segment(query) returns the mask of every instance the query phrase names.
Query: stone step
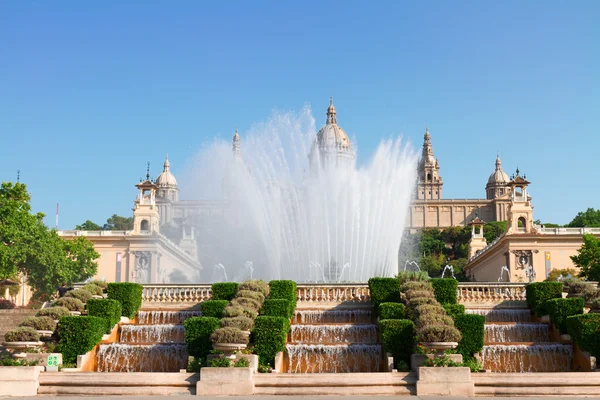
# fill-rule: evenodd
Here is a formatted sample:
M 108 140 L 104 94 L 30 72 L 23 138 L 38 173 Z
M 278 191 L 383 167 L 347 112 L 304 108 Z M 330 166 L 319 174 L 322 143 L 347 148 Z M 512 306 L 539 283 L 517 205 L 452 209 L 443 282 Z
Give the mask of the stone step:
M 284 395 L 307 396 L 374 396 L 374 395 L 385 396 L 416 395 L 416 390 L 415 385 L 409 385 L 405 386 L 343 386 L 333 387 L 329 386 L 317 387 L 267 387 L 255 386 L 254 395 Z
M 121 386 L 98 386 L 94 387 L 88 386 L 40 386 L 38 390 L 38 395 L 62 395 L 85 396 L 116 396 L 120 395 L 131 396 L 144 396 L 157 395 L 161 396 L 174 395 L 196 395 L 196 385 L 194 384 L 187 387 L 157 386 L 137 386 L 133 387 Z
M 129 373 L 109 372 L 47 372 L 40 374 L 39 380 L 40 386 L 63 386 L 100 387 L 105 386 L 110 387 L 129 386 L 133 387 L 150 386 L 186 387 L 190 385 L 195 385 L 199 378 L 199 374 L 195 373 L 165 373 L 161 372 L 153 373 L 139 373 L 133 372 Z
M 493 386 L 510 387 L 515 386 L 538 387 L 536 386 L 547 387 L 553 386 L 562 387 L 567 383 L 573 386 L 596 386 L 600 387 L 600 374 L 597 372 L 536 372 L 527 374 L 519 373 L 478 373 L 470 374 L 476 386 Z
M 475 385 L 475 396 L 533 396 L 537 397 L 542 396 L 600 396 L 600 386 L 542 386 L 520 387 L 481 386 Z

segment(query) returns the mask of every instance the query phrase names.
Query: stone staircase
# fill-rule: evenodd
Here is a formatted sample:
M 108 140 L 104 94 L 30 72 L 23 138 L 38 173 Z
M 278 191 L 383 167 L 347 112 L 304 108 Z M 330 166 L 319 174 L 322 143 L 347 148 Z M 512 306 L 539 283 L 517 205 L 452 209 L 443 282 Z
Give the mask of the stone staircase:
M 471 379 L 475 382 L 475 396 L 596 396 L 600 396 L 600 373 L 596 372 L 545 372 L 540 373 L 475 373 L 471 374 Z
M 11 310 L 0 310 L 0 356 L 6 352 L 5 348 L 2 346 L 2 342 L 4 342 L 4 336 L 8 331 L 13 329 L 17 327 L 26 317 L 33 316 L 38 312 L 38 310 L 24 309 L 13 309 Z

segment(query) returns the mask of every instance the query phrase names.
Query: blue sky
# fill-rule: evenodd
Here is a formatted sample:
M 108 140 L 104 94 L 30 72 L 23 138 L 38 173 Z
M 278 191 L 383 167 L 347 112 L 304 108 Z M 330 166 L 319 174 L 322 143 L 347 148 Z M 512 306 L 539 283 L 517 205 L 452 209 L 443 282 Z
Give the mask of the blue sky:
M 481 198 L 498 150 L 509 174 L 518 166 L 531 181 L 535 217 L 547 222 L 568 223 L 579 210 L 599 206 L 598 153 L 600 142 L 600 1 L 413 1 L 368 2 L 348 1 L 253 1 L 204 2 L 194 1 L 60 2 L 0 1 L 0 180 L 15 180 L 17 168 L 32 194 L 34 209 L 48 214 L 47 223 L 53 225 L 56 202 L 61 204 L 60 228 L 68 229 L 88 219 L 101 223 L 112 214 L 130 215 L 137 183 L 150 159 L 154 177 L 158 174 L 167 151 L 176 177 L 201 145 L 215 136 L 230 137 L 237 124 L 242 132 L 269 117 L 273 109 L 299 110 L 308 102 L 321 126 L 330 95 L 334 97 L 339 123 L 357 141 L 359 161 L 366 162 L 381 139 L 402 134 L 420 147 L 425 124 L 429 126 L 436 156 L 440 159 L 445 198 Z

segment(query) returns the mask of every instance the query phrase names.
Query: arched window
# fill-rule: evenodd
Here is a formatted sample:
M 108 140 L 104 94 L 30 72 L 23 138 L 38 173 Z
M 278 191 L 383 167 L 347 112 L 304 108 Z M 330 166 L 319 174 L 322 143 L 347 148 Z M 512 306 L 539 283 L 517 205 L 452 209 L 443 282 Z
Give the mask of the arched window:
M 428 173 L 427 176 L 427 181 L 431 181 L 432 179 L 431 173 Z
M 140 225 L 140 229 L 142 232 L 147 231 L 149 231 L 149 224 L 148 220 L 144 220 L 146 219 L 142 220 Z
M 521 228 L 526 228 L 526 219 L 524 217 L 520 217 L 518 220 L 518 227 Z

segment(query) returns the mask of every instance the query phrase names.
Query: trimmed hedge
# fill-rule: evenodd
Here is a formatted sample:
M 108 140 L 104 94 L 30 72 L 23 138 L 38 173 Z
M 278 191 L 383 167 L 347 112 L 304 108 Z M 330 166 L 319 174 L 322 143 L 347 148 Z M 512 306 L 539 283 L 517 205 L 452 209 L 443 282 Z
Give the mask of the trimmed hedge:
M 143 286 L 137 283 L 125 282 L 118 283 L 109 283 L 107 288 L 108 298 L 119 301 L 121 304 L 121 315 L 133 319 L 141 306 L 142 302 L 142 298 Z
M 450 316 L 456 321 L 456 317 L 460 315 L 465 314 L 465 306 L 461 304 L 444 304 L 443 306 L 446 311 L 446 313 Z
M 70 316 L 70 314 L 69 310 L 65 307 L 51 307 L 47 308 L 41 309 L 37 312 L 36 316 L 40 317 L 42 316 L 46 316 L 50 317 L 54 320 L 61 320 L 59 319 L 66 316 Z
M 472 358 L 474 354 L 482 350 L 483 346 L 484 346 L 485 316 L 464 313 L 454 316 L 454 325 L 460 332 L 462 337 L 456 350 L 458 353 L 462 354 L 465 360 Z
M 545 303 L 545 307 L 551 318 L 552 323 L 559 329 L 561 334 L 567 333 L 567 317 L 575 315 L 579 315 L 584 313 L 584 298 L 558 298 L 549 300 Z
M 69 297 L 76 298 L 86 304 L 87 300 L 91 299 L 93 295 L 92 293 L 85 289 L 81 288 L 82 289 L 77 289 L 69 291 L 65 294 L 65 297 Z
M 229 301 L 225 300 L 205 300 L 200 305 L 202 313 L 202 316 L 208 317 L 223 318 L 223 310 L 229 305 Z
M 259 357 L 259 364 L 274 366 L 274 358 L 277 352 L 284 351 L 288 332 L 290 328 L 290 324 L 289 320 L 283 317 L 267 316 L 258 316 L 255 320 L 255 326 L 252 332 L 253 337 L 253 341 L 255 345 L 255 352 Z
M 589 313 L 587 314 L 569 316 L 566 323 L 568 333 L 579 347 L 581 350 L 586 351 L 597 358 L 600 357 L 600 313 Z
M 531 283 L 526 286 L 526 294 L 527 302 L 530 308 L 535 314 L 536 316 L 540 317 L 547 314 L 547 310 L 545 306 L 546 301 L 555 298 L 562 298 L 562 282 L 534 282 L 536 283 Z
M 103 288 L 97 285 L 92 283 L 88 283 L 81 288 L 91 293 L 93 295 L 102 296 L 103 292 Z
M 49 316 L 42 316 L 40 317 L 26 317 L 19 325 L 19 327 L 30 327 L 36 330 L 42 330 L 55 331 L 57 323 Z
M 283 299 L 288 300 L 289 305 L 290 309 L 288 314 L 288 318 L 292 317 L 296 307 L 297 295 L 297 286 L 295 281 L 289 280 L 273 280 L 269 282 L 270 292 L 269 299 Z
M 400 280 L 396 278 L 390 278 L 376 277 L 369 279 L 368 283 L 370 291 L 371 302 L 374 312 L 377 313 L 379 309 L 379 304 L 386 302 L 400 303 Z
M 235 282 L 221 282 L 219 283 L 215 283 L 211 285 L 212 291 L 212 295 L 211 300 L 224 300 L 231 301 L 235 296 L 238 290 L 239 284 Z
M 214 317 L 206 317 L 195 317 L 189 318 L 184 321 L 185 334 L 185 338 L 188 354 L 197 358 L 201 358 L 205 359 L 212 349 L 212 345 L 210 337 L 213 332 L 220 327 L 219 319 Z
M 444 305 L 447 304 L 458 304 L 457 294 L 458 286 L 458 280 L 451 278 L 433 278 L 429 280 L 429 281 L 433 287 L 435 294 L 435 296 L 439 303 Z
M 90 316 L 67 316 L 61 318 L 58 324 L 58 334 L 59 338 L 58 351 L 62 353 L 63 357 L 63 363 L 75 363 L 78 355 L 82 355 L 93 349 L 101 340 L 106 328 L 106 321 L 102 318 Z
M 266 316 L 270 316 L 283 317 L 289 319 L 293 316 L 293 310 L 288 300 L 284 299 L 266 299 L 260 311 L 260 315 Z
M 99 317 L 104 319 L 106 328 L 104 332 L 109 333 L 112 329 L 120 320 L 122 309 L 121 304 L 117 300 L 109 299 L 90 299 L 86 304 L 89 316 Z
M 83 312 L 85 307 L 84 308 L 84 303 L 80 300 L 76 298 L 70 297 L 61 297 L 52 303 L 52 307 L 64 307 L 71 311 Z
M 411 354 L 413 354 L 415 349 L 415 325 L 411 320 L 405 319 L 385 319 L 379 321 L 379 328 L 381 333 L 382 343 L 385 351 L 393 354 L 395 365 L 397 366 L 399 362 L 403 361 L 409 363 Z
M 379 316 L 381 320 L 401 319 L 405 319 L 405 308 L 404 304 L 400 303 L 381 303 L 379 306 Z

